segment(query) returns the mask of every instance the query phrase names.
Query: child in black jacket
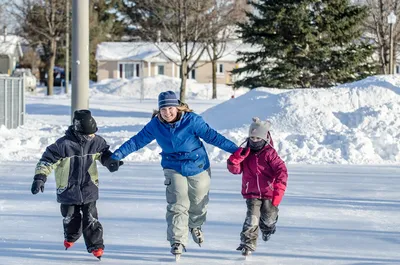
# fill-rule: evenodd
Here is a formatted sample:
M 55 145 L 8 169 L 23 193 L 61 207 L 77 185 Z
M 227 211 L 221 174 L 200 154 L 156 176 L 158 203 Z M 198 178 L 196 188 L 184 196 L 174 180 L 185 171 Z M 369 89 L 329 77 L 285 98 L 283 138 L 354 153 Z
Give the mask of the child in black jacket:
M 88 252 L 100 259 L 103 254 L 104 247 L 103 240 L 103 229 L 101 224 L 98 220 L 98 214 L 96 206 L 96 202 L 99 196 L 98 181 L 98 173 L 96 163 L 97 159 L 112 172 L 117 171 L 119 166 L 123 164 L 110 158 L 111 152 L 106 142 L 102 137 L 95 134 L 97 131 L 97 125 L 89 110 L 78 110 L 74 112 L 73 125 L 70 125 L 64 136 L 59 139 L 54 143 L 47 147 L 36 167 L 34 179 L 31 190 L 32 194 L 37 194 L 39 191 L 44 192 L 44 184 L 48 176 L 54 168 L 57 192 L 57 200 L 61 205 L 61 213 L 63 217 L 64 237 L 64 245 L 66 249 L 70 248 L 79 238 L 83 233 L 83 235 Z

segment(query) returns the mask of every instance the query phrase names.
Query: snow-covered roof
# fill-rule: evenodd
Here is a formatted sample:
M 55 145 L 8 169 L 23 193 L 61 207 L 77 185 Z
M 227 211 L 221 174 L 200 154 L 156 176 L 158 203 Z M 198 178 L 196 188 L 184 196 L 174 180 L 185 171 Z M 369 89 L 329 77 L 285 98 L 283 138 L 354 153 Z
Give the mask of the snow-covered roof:
M 7 35 L 5 38 L 4 35 L 0 35 L 0 54 L 5 55 L 14 55 L 17 49 L 17 51 L 19 56 L 22 56 L 23 54 L 21 47 L 21 39 L 19 36 L 13 35 Z
M 101 61 L 137 61 L 160 62 L 165 62 L 169 58 L 176 61 L 180 58 L 176 45 L 174 43 L 162 42 L 157 44 L 150 42 L 102 42 L 97 47 L 96 56 L 96 60 Z M 245 49 L 248 50 L 248 45 L 235 41 L 227 43 L 222 57 L 219 61 L 235 62 L 237 59 L 237 51 Z M 201 57 L 200 61 L 209 61 L 209 56 L 207 52 L 204 52 Z M 200 50 L 195 47 L 195 50 Z

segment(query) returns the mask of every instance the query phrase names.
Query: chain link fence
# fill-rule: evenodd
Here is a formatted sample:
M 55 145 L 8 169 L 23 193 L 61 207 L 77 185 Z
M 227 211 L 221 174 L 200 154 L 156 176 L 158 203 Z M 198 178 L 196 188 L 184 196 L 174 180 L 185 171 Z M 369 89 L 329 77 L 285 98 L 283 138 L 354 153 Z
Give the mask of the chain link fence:
M 5 76 L 4 77 L 0 76 L 0 126 L 4 124 L 7 129 L 13 129 L 24 124 L 25 112 L 25 102 L 24 85 L 23 78 L 17 78 Z

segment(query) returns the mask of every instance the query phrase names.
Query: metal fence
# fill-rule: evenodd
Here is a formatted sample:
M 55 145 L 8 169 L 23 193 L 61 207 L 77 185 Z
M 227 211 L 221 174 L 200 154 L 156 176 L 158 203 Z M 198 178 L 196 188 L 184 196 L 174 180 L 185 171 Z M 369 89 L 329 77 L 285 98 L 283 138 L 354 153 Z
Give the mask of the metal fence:
M 0 126 L 4 124 L 6 128 L 11 129 L 17 128 L 19 126 L 24 124 L 25 112 L 25 102 L 24 85 L 23 78 L 19 78 L 4 76 L 5 77 L 0 76 Z

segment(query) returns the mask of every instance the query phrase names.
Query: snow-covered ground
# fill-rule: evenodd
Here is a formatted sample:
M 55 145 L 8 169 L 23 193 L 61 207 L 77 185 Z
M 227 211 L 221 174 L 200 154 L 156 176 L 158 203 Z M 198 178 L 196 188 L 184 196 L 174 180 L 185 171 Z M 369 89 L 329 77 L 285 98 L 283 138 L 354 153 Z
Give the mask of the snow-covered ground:
M 240 177 L 227 173 L 225 161 L 229 154 L 211 146 L 207 147 L 212 162 L 212 181 L 208 220 L 204 228 L 207 240 L 201 248 L 191 242 L 180 262 L 184 264 L 358 264 L 400 264 L 400 254 L 398 254 L 400 217 L 398 192 L 400 188 L 399 173 L 400 151 L 400 78 L 395 76 L 377 76 L 332 89 L 313 89 L 281 90 L 266 88 L 248 92 L 244 89 L 234 92 L 228 86 L 219 86 L 218 100 L 211 100 L 210 85 L 190 83 L 187 102 L 191 108 L 202 115 L 210 125 L 238 144 L 243 142 L 253 115 L 273 122 L 272 133 L 277 151 L 288 164 L 289 172 L 288 190 L 281 206 L 278 230 L 268 243 L 261 242 L 251 261 L 243 261 L 235 249 L 239 243 L 239 235 L 245 214 L 245 204 L 240 194 Z M 0 126 L 0 264 L 92 264 L 97 260 L 85 251 L 82 238 L 72 250 L 63 251 L 62 219 L 56 202 L 54 177 L 50 175 L 44 194 L 31 195 L 30 190 L 35 164 L 47 146 L 63 135 L 70 121 L 70 96 L 59 93 L 48 98 L 40 88 L 37 94 L 26 94 L 26 121 L 24 126 L 11 130 Z M 154 142 L 129 156 L 120 171 L 112 174 L 100 167 L 100 199 L 98 203 L 101 221 L 104 225 L 106 250 L 101 264 L 163 264 L 173 262 L 166 239 L 165 210 L 166 206 L 162 172 L 159 163 L 160 148 Z M 98 124 L 99 132 L 108 142 L 113 150 L 139 131 L 149 120 L 153 109 L 157 107 L 157 96 L 160 91 L 171 90 L 178 91 L 178 82 L 159 78 L 147 79 L 142 86 L 139 80 L 110 80 L 91 85 L 90 94 L 90 107 Z M 141 88 L 145 99 L 140 100 Z

